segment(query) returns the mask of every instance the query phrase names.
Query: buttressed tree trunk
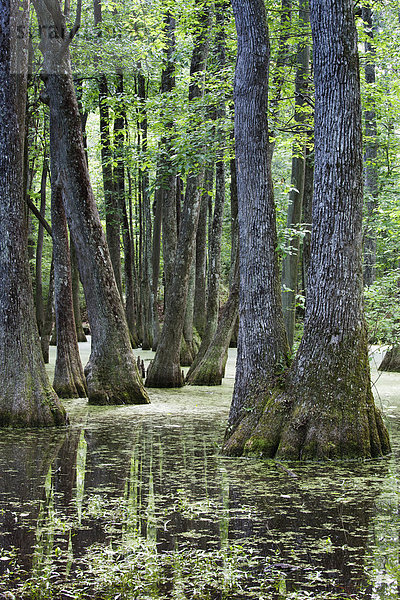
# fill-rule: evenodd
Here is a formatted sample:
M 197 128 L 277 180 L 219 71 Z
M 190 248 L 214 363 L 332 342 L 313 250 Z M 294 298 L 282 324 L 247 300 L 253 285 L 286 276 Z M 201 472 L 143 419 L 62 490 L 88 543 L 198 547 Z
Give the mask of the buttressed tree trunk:
M 360 90 L 356 32 L 352 0 L 311 0 L 315 94 L 315 166 L 312 245 L 304 335 L 296 359 L 288 373 L 285 392 L 266 399 L 262 416 L 245 445 L 244 452 L 293 460 L 368 457 L 379 456 L 390 451 L 389 438 L 380 413 L 375 407 L 371 388 L 366 331 L 362 303 L 362 182 L 363 176 Z
M 27 1 L 15 3 L 10 0 L 0 0 L 0 11 L 1 33 L 0 40 L 0 167 L 1 178 L 0 195 L 0 398 L 0 426 L 45 426 L 64 425 L 66 421 L 65 411 L 51 386 L 45 368 L 37 329 L 28 261 L 26 215 L 24 198 L 23 169 L 27 67 L 26 61 L 29 25 L 28 20 L 29 10 Z M 25 35 L 19 40 L 20 48 L 16 45 L 18 26 Z
M 35 0 L 34 4 L 42 31 L 49 31 L 49 23 L 60 33 L 59 37 L 42 35 L 41 48 L 44 59 L 43 75 L 49 100 L 53 151 L 56 157 L 59 176 L 64 192 L 65 211 L 77 255 L 78 265 L 85 294 L 92 337 L 92 346 L 90 358 L 85 370 L 87 381 L 89 402 L 95 404 L 111 404 L 148 403 L 149 399 L 141 380 L 132 351 L 128 329 L 120 296 L 116 285 L 108 250 L 92 190 L 84 152 L 78 107 L 73 86 L 68 45 L 74 34 L 61 35 L 65 28 L 65 20 L 57 0 Z M 73 30 L 79 25 L 78 17 Z M 52 14 L 48 11 L 47 6 L 51 6 Z
M 239 299 L 239 334 L 235 384 L 224 450 L 228 454 L 240 454 L 247 439 L 267 399 L 271 397 L 279 377 L 287 364 L 288 346 L 283 320 L 276 248 L 276 234 L 275 211 L 270 164 L 267 115 L 269 42 L 266 14 L 263 0 L 232 0 L 238 36 L 238 48 L 234 90 L 235 112 L 235 137 L 237 173 L 239 236 L 239 262 L 240 276 Z

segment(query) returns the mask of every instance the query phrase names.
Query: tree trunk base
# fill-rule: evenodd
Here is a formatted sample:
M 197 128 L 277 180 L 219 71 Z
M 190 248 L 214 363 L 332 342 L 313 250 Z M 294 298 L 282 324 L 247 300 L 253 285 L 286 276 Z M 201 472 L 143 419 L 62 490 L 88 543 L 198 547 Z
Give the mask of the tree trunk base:
M 53 387 L 58 396 L 65 399 L 70 398 L 86 398 L 88 394 L 87 395 L 87 390 L 86 383 L 83 379 L 75 377 L 71 375 L 66 381 L 62 381 L 58 378 L 53 381 Z
M 91 358 L 85 368 L 85 372 L 88 390 L 88 398 L 89 404 L 96 405 L 133 405 L 146 404 L 150 403 L 149 397 L 144 387 L 135 361 L 132 354 L 132 358 L 127 356 L 122 366 L 118 363 L 123 361 L 121 356 L 116 360 L 114 365 L 107 364 L 103 366 L 101 361 L 96 361 Z
M 295 362 L 288 374 L 285 389 L 274 389 L 256 404 L 250 413 L 245 413 L 240 422 L 235 424 L 232 432 L 228 431 L 223 451 L 227 455 L 250 455 L 267 458 L 277 458 L 287 460 L 314 460 L 374 458 L 391 452 L 389 437 L 380 412 L 375 406 L 370 384 L 370 377 L 366 344 L 361 339 L 358 344 L 353 341 L 347 345 L 348 353 L 341 348 L 327 350 L 327 355 L 319 354 L 318 365 L 309 360 L 300 366 Z
M 382 371 L 391 372 L 400 372 L 400 346 L 394 346 L 388 350 L 385 355 L 380 365 L 378 370 Z
M 184 376 L 180 367 L 173 364 L 164 364 L 162 369 L 153 369 L 154 360 L 150 365 L 147 372 L 147 377 L 145 383 L 146 387 L 163 388 L 179 388 L 184 386 Z

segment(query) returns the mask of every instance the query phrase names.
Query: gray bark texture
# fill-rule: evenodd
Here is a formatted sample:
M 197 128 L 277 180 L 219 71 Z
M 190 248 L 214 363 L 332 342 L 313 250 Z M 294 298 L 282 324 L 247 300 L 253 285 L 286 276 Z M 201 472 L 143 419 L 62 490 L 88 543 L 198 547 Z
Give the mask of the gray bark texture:
M 285 391 L 279 391 L 265 399 L 263 414 L 244 445 L 244 453 L 292 460 L 374 457 L 390 452 L 389 438 L 380 413 L 376 408 L 371 390 L 366 330 L 362 302 L 362 184 L 363 180 L 361 112 L 357 40 L 352 0 L 311 0 L 315 94 L 315 164 L 312 245 L 304 334 L 297 356 L 286 378 Z
M 275 211 L 270 163 L 267 115 L 269 48 L 268 26 L 263 0 L 232 0 L 238 36 L 238 49 L 234 89 L 235 113 L 235 137 L 237 172 L 238 202 L 240 287 L 239 292 L 239 335 L 235 385 L 223 452 L 230 454 L 240 454 L 246 441 L 246 437 L 280 376 L 287 365 L 288 347 L 282 312 L 280 284 L 276 251 L 276 234 Z
M 70 253 L 71 271 L 72 285 L 73 305 L 75 324 L 77 339 L 78 342 L 86 342 L 87 340 L 86 336 L 84 332 L 83 328 L 80 304 L 80 285 L 79 272 L 77 264 L 76 253 L 73 246 L 73 242 L 70 242 Z
M 63 189 L 66 216 L 77 255 L 79 270 L 84 289 L 92 337 L 92 346 L 90 358 L 85 370 L 87 381 L 89 402 L 95 404 L 115 404 L 148 403 L 149 399 L 141 380 L 131 348 L 129 333 L 121 300 L 115 281 L 110 258 L 92 190 L 83 145 L 80 118 L 72 80 L 68 48 L 64 48 L 65 40 L 61 38 L 51 39 L 44 36 L 40 43 L 44 59 L 44 76 L 50 106 L 51 142 L 56 159 L 58 172 Z M 58 27 L 66 26 L 57 0 L 45 3 L 41 0 L 34 2 L 39 21 L 43 25 L 54 22 L 45 5 L 51 4 Z
M 22 25 L 26 34 L 21 43 L 28 41 L 28 2 L 18 3 L 2 0 L 0 7 L 1 34 L 0 39 L 0 175 L 1 179 L 0 194 L 0 282 L 0 426 L 26 427 L 64 425 L 66 421 L 65 411 L 51 385 L 46 372 L 37 329 L 28 261 L 27 248 L 26 205 L 24 196 L 23 167 L 25 129 L 26 75 L 27 71 L 26 56 L 26 47 L 17 48 L 17 56 L 12 55 L 11 37 L 16 37 L 16 27 Z
M 50 272 L 48 294 L 46 306 L 45 315 L 42 333 L 41 338 L 41 345 L 42 353 L 45 364 L 49 364 L 49 351 L 50 341 L 53 329 L 54 319 L 54 262 L 52 257 Z

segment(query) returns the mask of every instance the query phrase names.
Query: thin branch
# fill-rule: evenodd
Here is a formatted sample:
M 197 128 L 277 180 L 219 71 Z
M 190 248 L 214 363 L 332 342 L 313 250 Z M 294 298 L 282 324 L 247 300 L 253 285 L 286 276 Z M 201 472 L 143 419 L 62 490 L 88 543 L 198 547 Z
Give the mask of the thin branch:
M 41 214 L 32 201 L 28 198 L 27 199 L 27 204 L 32 213 L 36 216 L 39 221 L 50 236 L 52 237 L 52 231 L 51 227 L 44 217 Z

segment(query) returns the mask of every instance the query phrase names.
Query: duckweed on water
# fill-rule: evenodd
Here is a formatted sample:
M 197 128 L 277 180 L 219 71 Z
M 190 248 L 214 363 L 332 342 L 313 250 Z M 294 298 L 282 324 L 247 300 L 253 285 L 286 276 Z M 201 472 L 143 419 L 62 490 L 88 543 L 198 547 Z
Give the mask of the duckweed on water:
M 3 431 L 0 440 L 0 593 L 10 600 L 75 599 L 136 600 L 268 600 L 393 600 L 399 597 L 399 436 L 400 376 L 385 373 L 379 381 L 383 405 L 389 407 L 394 456 L 377 461 L 300 465 L 250 459 L 223 459 L 218 450 L 225 428 L 233 381 L 232 361 L 224 385 L 218 389 L 202 388 L 152 392 L 152 404 L 144 407 L 88 407 L 84 400 L 67 401 L 72 426 L 66 431 Z

